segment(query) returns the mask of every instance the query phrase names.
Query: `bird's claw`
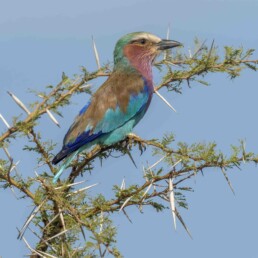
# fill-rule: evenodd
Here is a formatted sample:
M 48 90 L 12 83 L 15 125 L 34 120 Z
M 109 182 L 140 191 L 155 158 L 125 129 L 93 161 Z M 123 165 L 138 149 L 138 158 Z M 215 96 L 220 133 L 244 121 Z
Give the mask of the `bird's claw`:
M 146 146 L 142 139 L 137 135 L 132 133 L 129 133 L 128 136 L 128 141 L 130 149 L 133 143 L 134 143 L 135 146 L 137 144 L 139 149 L 141 153 L 141 154 L 146 150 Z

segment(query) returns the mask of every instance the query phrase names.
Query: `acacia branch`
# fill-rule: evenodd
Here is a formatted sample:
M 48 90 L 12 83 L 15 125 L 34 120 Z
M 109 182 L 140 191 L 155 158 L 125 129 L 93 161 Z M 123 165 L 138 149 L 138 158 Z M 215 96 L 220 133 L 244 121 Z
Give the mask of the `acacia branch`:
M 44 100 L 36 106 L 36 108 L 32 111 L 30 115 L 28 115 L 22 122 L 21 120 L 17 126 L 17 124 L 8 129 L 7 131 L 0 136 L 0 143 L 15 133 L 24 131 L 24 126 L 29 132 L 35 125 L 35 121 L 39 119 L 43 114 L 47 113 L 47 109 L 50 110 L 59 106 L 63 104 L 63 101 L 69 100 L 73 94 L 80 92 L 81 92 L 80 87 L 86 83 L 86 82 L 90 81 L 99 77 L 106 76 L 108 75 L 108 73 L 104 73 L 100 71 L 101 72 L 95 72 L 87 76 L 86 76 L 78 82 L 77 83 L 73 83 L 67 88 L 65 93 L 60 94 L 59 93 L 57 98 L 56 99 L 56 94 L 62 89 L 63 91 L 64 84 L 67 82 L 62 80 L 48 95 L 44 97 Z M 54 98 L 54 102 L 52 103 L 47 103 L 52 99 L 50 98 Z
M 142 206 L 151 206 L 158 210 L 162 210 L 169 200 L 171 192 L 168 181 L 174 179 L 173 189 L 183 196 L 184 191 L 192 190 L 186 185 L 188 180 L 197 174 L 211 168 L 223 170 L 237 168 L 244 162 L 251 162 L 258 163 L 258 157 L 251 153 L 246 152 L 244 144 L 239 147 L 232 148 L 232 156 L 227 158 L 224 154 L 215 149 L 216 144 L 204 145 L 193 145 L 189 146 L 183 143 L 175 144 L 173 137 L 164 137 L 161 141 L 143 139 L 135 135 L 130 135 L 124 140 L 113 146 L 97 146 L 87 153 L 81 153 L 77 160 L 73 162 L 68 179 L 58 181 L 59 186 L 52 184 L 52 177 L 56 169 L 51 163 L 51 149 L 42 140 L 35 128 L 42 115 L 49 110 L 59 113 L 60 108 L 71 103 L 70 99 L 74 94 L 84 92 L 83 85 L 92 80 L 110 74 L 106 66 L 97 71 L 89 74 L 85 69 L 83 75 L 73 81 L 64 76 L 59 84 L 48 93 L 40 93 L 41 101 L 33 103 L 34 109 L 26 118 L 16 123 L 0 136 L 0 146 L 10 142 L 20 132 L 28 136 L 30 141 L 36 147 L 28 147 L 27 150 L 36 152 L 39 156 L 48 166 L 47 170 L 35 178 L 30 178 L 26 181 L 11 175 L 13 165 L 12 158 L 6 161 L 0 159 L 0 176 L 2 188 L 14 186 L 30 198 L 37 207 L 44 200 L 47 201 L 38 208 L 39 214 L 30 221 L 38 228 L 40 237 L 36 250 L 39 254 L 52 253 L 52 257 L 69 256 L 71 251 L 79 257 L 89 256 L 98 249 L 102 258 L 108 253 L 119 258 L 119 252 L 114 248 L 115 236 L 112 223 L 109 219 L 112 214 L 131 206 L 136 207 L 141 211 Z M 153 155 L 163 155 L 160 163 L 148 168 L 143 182 L 123 188 L 114 185 L 114 197 L 107 200 L 103 194 L 92 196 L 86 191 L 87 187 L 80 189 L 74 189 L 74 182 L 80 174 L 87 172 L 91 167 L 94 160 L 98 159 L 102 160 L 111 157 L 114 151 L 119 151 L 122 155 L 126 155 L 130 149 L 138 147 L 141 153 L 148 147 L 153 149 Z M 239 75 L 242 69 L 247 68 L 257 70 L 258 60 L 251 60 L 252 50 L 245 52 L 241 49 L 225 48 L 225 56 L 222 60 L 217 56 L 214 47 L 207 49 L 204 45 L 190 58 L 179 54 L 172 58 L 168 53 L 167 57 L 155 65 L 165 65 L 167 71 L 161 83 L 157 86 L 156 90 L 166 87 L 173 90 L 177 90 L 175 85 L 196 80 L 197 77 L 202 77 L 210 72 L 225 72 L 233 78 Z M 81 233 L 85 239 L 84 228 L 87 234 L 82 250 L 74 249 L 80 238 Z M 175 195 L 180 207 L 186 207 L 186 201 Z M 175 212 L 182 224 L 186 228 L 177 208 Z M 181 163 L 177 167 L 173 166 L 179 159 Z M 165 164 L 170 168 L 164 170 Z M 174 69 L 173 64 L 180 66 Z M 101 224 L 102 231 L 98 230 Z

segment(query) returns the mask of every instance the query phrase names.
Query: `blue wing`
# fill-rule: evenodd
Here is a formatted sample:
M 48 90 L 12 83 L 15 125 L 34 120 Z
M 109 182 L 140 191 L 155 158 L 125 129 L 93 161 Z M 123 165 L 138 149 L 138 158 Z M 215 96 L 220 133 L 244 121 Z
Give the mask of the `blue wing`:
M 131 124 L 132 128 L 138 122 L 145 112 L 149 106 L 150 100 L 151 95 L 147 86 L 144 86 L 143 90 L 136 94 L 131 94 L 125 111 L 117 104 L 115 108 L 110 107 L 106 109 L 102 118 L 94 125 L 94 113 L 95 112 L 91 111 L 92 115 L 85 123 L 85 115 L 92 109 L 93 102 L 90 102 L 82 108 L 75 120 L 73 124 L 68 131 L 64 139 L 64 144 L 62 149 L 53 160 L 53 163 L 56 164 L 63 159 L 83 146 L 92 142 L 97 143 L 101 143 L 101 140 L 119 128 L 123 127 L 128 121 L 133 121 Z M 117 140 L 122 139 L 126 136 L 122 130 L 117 131 L 119 135 L 115 136 Z M 83 127 L 83 131 L 81 130 Z

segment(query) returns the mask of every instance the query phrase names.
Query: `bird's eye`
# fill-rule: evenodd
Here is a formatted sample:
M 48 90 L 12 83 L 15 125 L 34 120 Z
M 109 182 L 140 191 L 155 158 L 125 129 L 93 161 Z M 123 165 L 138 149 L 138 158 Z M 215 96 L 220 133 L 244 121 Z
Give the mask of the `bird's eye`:
M 146 39 L 143 38 L 142 40 L 141 38 L 140 42 L 139 40 L 140 44 L 144 45 L 146 43 Z

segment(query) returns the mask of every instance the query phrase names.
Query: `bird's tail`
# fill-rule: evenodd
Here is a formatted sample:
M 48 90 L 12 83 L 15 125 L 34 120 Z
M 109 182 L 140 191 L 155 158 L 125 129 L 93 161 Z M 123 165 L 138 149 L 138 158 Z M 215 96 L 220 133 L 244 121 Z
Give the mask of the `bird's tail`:
M 67 157 L 66 159 L 62 165 L 57 173 L 54 177 L 52 182 L 55 183 L 56 183 L 59 178 L 63 172 L 68 166 L 74 158 L 79 152 L 79 151 L 80 150 L 76 151 Z
M 55 165 L 64 159 L 69 155 L 69 153 L 65 148 L 65 150 L 63 149 L 53 158 L 52 163 L 53 164 Z

